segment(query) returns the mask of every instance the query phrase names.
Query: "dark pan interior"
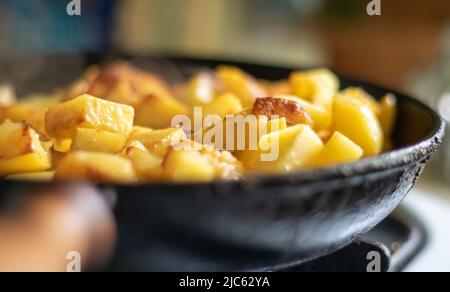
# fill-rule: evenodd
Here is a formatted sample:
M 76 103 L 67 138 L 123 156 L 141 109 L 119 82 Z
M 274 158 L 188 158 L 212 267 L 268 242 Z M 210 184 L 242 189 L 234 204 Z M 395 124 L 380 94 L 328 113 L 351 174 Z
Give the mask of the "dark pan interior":
M 443 124 L 433 111 L 421 103 L 405 95 L 395 92 L 399 102 L 399 117 L 394 135 L 395 151 L 356 163 L 332 168 L 297 173 L 290 175 L 252 178 L 244 181 L 203 184 L 162 184 L 127 186 L 100 186 L 114 191 L 119 198 L 115 211 L 119 229 L 119 241 L 116 255 L 110 267 L 114 270 L 186 271 L 260 270 L 294 260 L 305 261 L 326 254 L 342 247 L 369 230 L 391 213 L 412 187 L 420 174 L 426 162 L 439 145 L 443 135 Z M 117 57 L 93 55 L 62 55 L 49 57 L 26 57 L 19 60 L 0 60 L 0 80 L 13 82 L 17 87 L 19 94 L 45 92 L 68 84 L 76 78 L 87 65 L 110 60 Z M 286 78 L 291 70 L 277 67 L 228 62 L 217 60 L 200 60 L 185 58 L 164 58 L 126 57 L 140 67 L 157 72 L 174 82 L 180 81 L 199 69 L 211 68 L 224 63 L 237 65 L 257 77 L 270 80 Z M 358 81 L 342 78 L 343 86 L 361 86 L 377 98 L 391 91 Z M 1 197 L 32 185 L 25 183 L 0 181 Z

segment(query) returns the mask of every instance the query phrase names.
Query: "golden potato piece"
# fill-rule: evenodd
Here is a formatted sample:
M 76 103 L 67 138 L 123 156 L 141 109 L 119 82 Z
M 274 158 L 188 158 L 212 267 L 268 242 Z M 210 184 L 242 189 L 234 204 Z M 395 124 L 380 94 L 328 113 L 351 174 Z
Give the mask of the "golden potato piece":
M 317 131 L 326 130 L 330 128 L 332 123 L 332 115 L 331 111 L 327 110 L 320 106 L 307 101 L 298 97 L 290 95 L 279 95 L 274 97 L 288 100 L 293 101 L 300 105 L 312 119 L 313 123 L 313 128 Z
M 149 128 L 161 129 L 171 127 L 172 120 L 175 116 L 180 115 L 184 115 L 189 116 L 190 112 L 185 105 L 180 102 L 172 97 L 168 96 L 161 96 L 151 95 L 153 96 L 148 96 L 141 106 L 137 109 L 135 122 L 137 126 L 151 127 Z
M 76 134 L 71 146 L 72 151 L 76 151 L 101 152 L 115 154 L 121 152 L 125 145 L 127 139 L 124 135 L 112 133 L 110 132 L 96 129 L 92 129 L 76 128 Z
M 320 152 L 324 147 L 322 141 L 312 129 L 306 125 L 298 125 L 279 131 L 273 132 L 261 138 L 258 145 L 258 151 L 254 152 L 252 157 L 247 157 L 248 160 L 243 162 L 248 168 L 256 172 L 269 173 L 275 174 L 278 173 L 284 173 L 296 171 L 303 169 L 311 165 L 312 161 Z
M 202 145 L 202 149 L 198 151 L 214 166 L 215 174 L 214 174 L 215 178 L 230 179 L 236 179 L 242 176 L 243 168 L 242 163 L 237 159 L 228 151 L 220 151 L 209 145 Z
M 39 151 L 15 157 L 14 158 L 0 159 L 0 177 L 19 173 L 36 172 L 45 171 L 51 168 L 51 164 L 49 155 L 44 151 Z
M 183 141 L 187 140 L 187 136 L 182 129 L 175 128 L 171 128 L 160 130 L 154 130 L 146 131 L 145 128 L 137 128 L 131 135 L 128 144 L 138 141 L 142 143 L 151 153 L 158 156 L 162 158 L 166 155 L 168 150 L 170 146 L 176 145 Z
M 228 66 L 221 66 L 217 68 L 216 74 L 220 83 L 223 88 L 223 92 L 230 92 L 236 95 L 240 99 L 243 106 L 245 108 L 251 107 L 256 98 L 261 97 L 267 96 L 267 93 L 261 85 L 259 85 L 257 81 L 247 73 L 236 67 Z
M 214 83 L 214 78 L 211 74 L 205 73 L 201 73 L 194 76 L 185 86 L 182 93 L 183 97 L 183 101 L 185 101 L 188 105 L 193 106 L 201 106 L 209 104 L 213 100 L 215 96 Z
M 60 180 L 91 180 L 97 182 L 122 183 L 128 183 L 135 182 L 137 178 L 131 161 L 122 157 L 104 153 L 77 151 L 68 154 L 60 160 L 56 168 L 55 179 Z
M 286 118 L 286 122 L 291 125 L 301 124 L 305 124 L 311 126 L 313 125 L 313 120 L 305 110 L 298 102 L 290 100 L 270 97 L 264 98 L 257 98 L 255 102 L 252 110 L 252 114 L 259 116 L 264 115 L 268 117 L 275 116 L 282 117 Z
M 61 153 L 68 153 L 71 149 L 73 140 L 71 139 L 63 139 L 55 138 L 57 139 L 52 139 L 54 152 L 55 151 Z
M 203 129 L 203 137 L 202 144 L 213 145 L 220 150 L 226 150 L 234 152 L 252 149 L 256 149 L 260 137 L 268 133 L 287 128 L 286 118 L 280 118 L 269 120 L 269 118 L 265 116 L 258 116 L 242 114 L 230 116 L 223 120 L 221 125 L 217 125 L 223 129 L 221 137 L 214 136 L 215 132 L 221 133 L 213 128 Z
M 319 154 L 314 160 L 311 166 L 323 166 L 334 165 L 352 162 L 359 160 L 363 154 L 363 150 L 357 145 L 352 141 L 340 133 L 336 131 Z
M 48 134 L 61 139 L 66 138 L 74 138 L 77 128 L 85 128 L 103 130 L 123 135 L 128 136 L 132 130 L 134 117 L 134 109 L 130 106 L 115 103 L 107 101 L 88 95 L 83 95 L 77 98 L 55 106 L 50 107 L 46 115 L 46 129 Z
M 269 96 L 286 95 L 291 95 L 292 93 L 292 89 L 288 81 L 286 80 L 282 80 L 280 81 L 273 82 L 269 81 L 264 81 L 260 82 L 267 92 Z
M 273 132 L 280 131 L 286 129 L 287 127 L 286 119 L 284 118 L 268 120 L 267 118 L 263 117 L 258 117 L 256 129 L 257 129 L 257 135 L 250 135 L 250 130 L 256 128 L 250 126 L 245 128 L 245 150 L 239 150 L 238 146 L 240 142 L 239 141 L 241 137 L 237 136 L 237 132 L 235 138 L 235 145 L 233 149 L 227 149 L 234 152 L 233 153 L 237 158 L 243 162 L 246 167 L 250 167 L 248 164 L 252 159 L 257 150 L 258 144 L 262 136 L 269 134 Z M 256 138 L 255 149 L 252 149 L 253 146 L 250 140 Z
M 243 111 L 242 105 L 239 99 L 233 94 L 227 93 L 229 94 L 224 94 L 216 98 L 209 104 L 203 106 L 203 113 L 204 117 L 211 115 L 217 115 L 221 117 L 221 118 L 225 118 L 226 116 L 231 115 L 237 114 Z
M 379 154 L 381 152 L 383 144 L 383 133 L 379 121 L 370 108 L 366 105 L 353 99 L 341 95 L 337 95 L 334 102 L 333 111 L 333 129 L 340 132 L 361 147 L 364 151 L 364 156 L 371 156 Z
M 4 124 L 0 125 L 0 176 L 15 174 L 19 173 L 36 172 L 44 171 L 48 170 L 51 166 L 50 156 L 47 149 L 40 140 L 39 136 L 30 126 L 23 123 L 13 123 L 7 119 Z
M 132 106 L 136 108 L 141 105 L 142 100 L 142 96 L 139 96 L 135 91 L 131 82 L 126 80 L 118 80 L 116 84 L 112 87 L 109 93 L 107 94 L 106 99 L 113 102 L 124 104 Z
M 22 155 L 31 153 L 42 147 L 41 143 L 39 139 L 39 135 L 28 125 L 24 123 L 14 123 L 7 119 L 0 127 L 0 159 L 13 158 Z
M 129 136 L 128 144 L 136 140 L 139 140 L 139 137 L 142 137 L 149 134 L 154 131 L 153 129 L 144 127 L 136 126 L 134 126 Z
M 391 137 L 394 129 L 397 116 L 397 101 L 395 95 L 389 94 L 384 96 L 380 102 L 380 110 L 378 118 L 379 118 L 380 124 L 386 139 Z
M 18 104 L 11 107 L 5 111 L 5 118 L 13 121 L 18 123 L 25 122 L 29 124 L 41 134 L 46 135 L 45 121 L 45 117 L 47 110 L 46 108 L 32 106 L 24 104 Z
M 318 69 L 316 70 L 301 72 L 293 72 L 289 78 L 289 81 L 294 95 L 312 102 L 317 105 L 322 106 L 326 110 L 331 111 L 334 96 L 339 89 L 340 85 L 339 79 L 334 73 L 327 69 Z
M 166 96 L 172 95 L 168 86 L 162 79 L 157 76 L 148 72 L 145 72 L 124 62 L 117 62 L 106 65 L 97 72 L 95 78 L 91 77 L 89 82 L 90 86 L 88 94 L 104 98 L 110 100 L 114 99 L 122 103 L 135 106 L 144 97 L 149 95 Z M 118 97 L 118 92 L 125 94 Z
M 364 104 L 370 108 L 375 115 L 379 115 L 380 113 L 380 106 L 376 100 L 362 88 L 358 87 L 349 87 L 345 89 L 340 93 L 350 98 L 352 98 Z
M 123 155 L 131 160 L 135 169 L 137 175 L 141 180 L 148 181 L 156 181 L 161 180 L 162 172 L 162 167 L 161 167 L 163 159 L 162 158 L 151 153 L 146 149 L 144 145 L 139 142 L 135 141 L 124 149 Z
M 24 173 L 12 175 L 11 175 L 5 178 L 8 180 L 19 181 L 31 181 L 48 182 L 52 181 L 54 178 L 55 172 L 53 171 L 49 171 L 47 172 L 40 172 Z
M 179 151 L 172 149 L 170 149 L 163 163 L 163 177 L 169 181 L 178 182 L 207 182 L 212 181 L 215 177 L 215 167 L 207 158 L 196 151 L 186 150 Z

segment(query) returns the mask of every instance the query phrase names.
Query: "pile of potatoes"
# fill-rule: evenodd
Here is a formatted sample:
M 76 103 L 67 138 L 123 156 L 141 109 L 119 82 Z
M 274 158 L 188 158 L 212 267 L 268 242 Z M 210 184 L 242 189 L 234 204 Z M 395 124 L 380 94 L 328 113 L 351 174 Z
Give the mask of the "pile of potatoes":
M 0 86 L 0 177 L 17 180 L 84 180 L 113 183 L 157 182 L 206 182 L 221 179 L 239 179 L 255 174 L 278 174 L 353 162 L 365 157 L 373 156 L 390 149 L 390 141 L 396 117 L 396 97 L 388 94 L 378 101 L 360 88 L 348 88 L 340 90 L 340 81 L 331 71 L 324 69 L 292 73 L 287 80 L 275 81 L 258 80 L 238 68 L 222 65 L 212 72 L 200 72 L 183 84 L 170 85 L 153 73 L 143 71 L 123 62 L 117 62 L 102 67 L 96 66 L 90 68 L 68 88 L 58 90 L 50 95 L 36 95 L 17 99 L 12 88 L 8 86 Z M 194 118 L 194 107 L 201 107 L 204 116 L 214 114 L 223 118 L 239 114 L 256 115 L 257 149 L 222 149 L 191 140 L 183 129 L 171 127 L 172 119 L 179 114 Z M 279 144 L 279 157 L 271 162 L 260 159 L 276 138 Z M 179 143 L 193 146 L 179 149 L 173 146 Z

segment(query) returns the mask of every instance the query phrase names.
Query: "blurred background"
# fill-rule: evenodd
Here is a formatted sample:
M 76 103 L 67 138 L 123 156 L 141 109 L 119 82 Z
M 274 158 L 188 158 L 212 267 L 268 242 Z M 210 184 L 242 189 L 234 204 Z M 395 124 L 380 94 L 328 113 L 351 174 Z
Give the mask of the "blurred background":
M 80 0 L 82 16 L 68 16 L 65 9 L 70 0 L 0 0 L 0 55 L 4 56 L 114 50 L 139 54 L 153 54 L 166 53 L 207 57 L 216 57 L 289 66 L 327 66 L 342 74 L 376 83 L 413 94 L 434 107 L 450 122 L 450 0 L 382 0 L 382 16 L 368 16 L 365 9 L 370 0 L 131 0 Z M 420 191 L 450 199 L 450 144 L 447 140 L 419 186 Z

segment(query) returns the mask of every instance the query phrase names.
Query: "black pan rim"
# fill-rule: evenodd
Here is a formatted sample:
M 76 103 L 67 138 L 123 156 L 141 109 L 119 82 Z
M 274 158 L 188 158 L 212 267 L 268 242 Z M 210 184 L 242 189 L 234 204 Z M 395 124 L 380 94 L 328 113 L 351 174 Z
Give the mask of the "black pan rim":
M 221 189 L 247 188 L 262 184 L 266 186 L 284 184 L 296 185 L 312 183 L 325 180 L 336 180 L 351 177 L 357 178 L 373 173 L 377 173 L 402 168 L 406 166 L 415 164 L 428 159 L 437 149 L 443 140 L 445 129 L 445 123 L 439 115 L 426 104 L 406 94 L 367 82 L 337 74 L 339 78 L 348 83 L 379 89 L 394 94 L 409 103 L 414 104 L 426 112 L 434 122 L 433 128 L 427 136 L 414 144 L 360 160 L 358 162 L 316 169 L 304 170 L 295 173 L 271 175 L 257 175 L 237 180 L 218 180 L 211 182 L 173 183 L 164 182 L 123 184 L 115 184 L 93 183 L 102 188 L 124 187 L 129 188 L 137 187 L 154 188 L 172 190 L 178 188 L 204 188 Z M 281 66 L 262 64 L 232 60 L 210 59 L 180 55 L 155 54 L 149 55 L 136 55 L 132 56 L 119 53 L 106 53 L 105 57 L 112 56 L 117 59 L 140 58 L 154 58 L 178 61 L 185 61 L 191 63 L 200 62 L 209 62 L 247 66 L 260 66 L 269 68 L 287 70 L 291 71 L 306 68 L 288 68 Z M 53 182 L 11 181 L 0 178 L 1 183 L 11 183 L 47 185 L 53 184 Z M 178 192 L 168 192 L 174 196 Z

